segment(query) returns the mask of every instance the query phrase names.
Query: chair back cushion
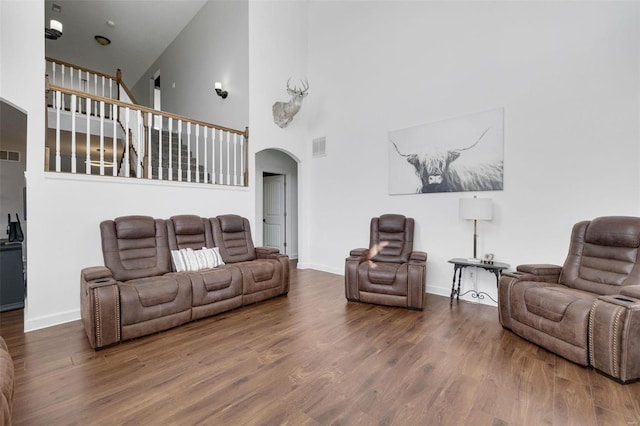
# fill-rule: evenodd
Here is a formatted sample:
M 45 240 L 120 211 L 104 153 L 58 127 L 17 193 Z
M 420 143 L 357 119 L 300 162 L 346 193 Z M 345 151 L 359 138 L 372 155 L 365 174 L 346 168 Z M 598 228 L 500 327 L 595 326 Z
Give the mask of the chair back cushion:
M 222 257 L 225 263 L 232 263 L 252 260 L 256 259 L 256 251 L 252 240 L 249 222 L 247 219 L 237 215 L 223 215 L 210 219 L 214 245 L 219 248 Z
M 169 247 L 172 251 L 186 248 L 190 248 L 194 250 L 198 250 L 204 247 L 212 247 L 213 242 L 212 240 L 211 229 L 207 220 L 195 215 L 176 215 L 167 220 L 167 226 Z
M 591 221 L 578 222 L 573 228 L 569 253 L 564 265 L 559 282 L 569 287 L 604 295 L 618 293 L 621 286 L 640 283 L 640 259 L 638 258 L 640 245 L 640 218 L 619 216 L 610 216 L 597 218 Z
M 413 249 L 414 225 L 414 219 L 395 214 L 387 214 L 372 219 L 370 227 L 370 239 L 368 259 L 377 262 L 405 263 L 409 261 L 410 256 Z
M 145 216 L 125 216 L 111 220 L 103 221 L 100 226 L 102 241 L 102 247 L 105 266 L 110 269 L 115 279 L 119 281 L 123 281 L 160 275 L 170 272 L 171 268 L 170 253 L 167 238 L 167 228 L 164 220 Z

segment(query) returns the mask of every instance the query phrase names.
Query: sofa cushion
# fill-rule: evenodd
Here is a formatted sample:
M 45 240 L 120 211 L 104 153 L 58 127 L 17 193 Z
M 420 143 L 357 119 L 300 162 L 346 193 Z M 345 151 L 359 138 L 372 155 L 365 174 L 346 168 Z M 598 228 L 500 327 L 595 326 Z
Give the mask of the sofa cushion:
M 190 310 L 192 302 L 191 280 L 186 273 L 169 273 L 161 276 L 130 280 L 130 281 L 118 283 L 120 295 L 121 326 L 136 324 L 169 316 L 173 314 Z
M 135 239 L 151 237 L 155 237 L 156 234 L 155 223 L 153 218 L 145 216 L 129 216 L 127 217 L 119 217 L 114 220 L 116 226 L 117 238 L 120 239 Z
M 637 220 L 636 218 L 613 217 L 601 217 L 592 220 L 589 225 L 586 232 L 585 239 L 587 243 L 595 244 L 605 246 L 634 248 L 640 248 L 640 237 Z
M 577 299 L 575 295 L 567 294 L 560 291 L 552 287 L 533 287 L 525 290 L 524 295 L 525 304 L 529 312 L 555 322 L 561 321 L 564 316 L 568 306 Z
M 358 291 L 400 296 L 407 296 L 408 292 L 408 264 L 384 263 L 369 261 L 359 263 L 357 272 L 358 274 Z
M 121 284 L 121 288 L 124 286 L 133 288 L 137 294 L 140 302 L 144 307 L 148 307 L 170 302 L 174 300 L 178 291 L 178 286 L 175 280 L 162 276 L 160 277 L 155 277 L 132 280 L 125 283 Z
M 220 222 L 221 230 L 226 233 L 243 232 L 245 231 L 244 226 L 243 219 L 241 216 L 233 215 L 226 215 L 218 217 Z

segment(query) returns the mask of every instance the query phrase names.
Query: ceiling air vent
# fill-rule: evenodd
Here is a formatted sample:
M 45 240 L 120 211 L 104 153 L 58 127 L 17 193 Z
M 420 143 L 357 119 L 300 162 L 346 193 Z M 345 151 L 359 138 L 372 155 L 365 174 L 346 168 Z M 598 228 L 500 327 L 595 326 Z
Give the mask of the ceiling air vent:
M 323 137 L 319 138 L 313 139 L 313 157 L 322 157 L 326 156 L 326 137 Z
M 20 152 L 18 151 L 14 151 L 0 150 L 0 160 L 6 161 L 19 162 L 20 162 Z

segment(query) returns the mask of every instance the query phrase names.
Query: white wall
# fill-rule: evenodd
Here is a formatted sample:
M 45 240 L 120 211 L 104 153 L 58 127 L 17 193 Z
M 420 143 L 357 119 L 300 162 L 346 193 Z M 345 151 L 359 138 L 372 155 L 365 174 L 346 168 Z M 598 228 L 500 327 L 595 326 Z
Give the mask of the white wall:
M 306 191 L 311 194 L 308 227 L 312 263 L 325 270 L 341 272 L 349 249 L 368 245 L 369 218 L 390 211 L 416 218 L 416 248 L 429 252 L 427 291 L 449 295 L 452 271 L 448 258 L 472 256 L 472 224 L 458 219 L 458 198 L 474 195 L 465 193 L 388 196 L 387 174 L 388 131 L 500 107 L 504 108 L 505 161 L 504 190 L 476 194 L 494 200 L 494 221 L 479 223 L 479 253 L 494 252 L 497 260 L 515 265 L 523 263 L 562 263 L 566 255 L 571 227 L 575 222 L 603 215 L 639 215 L 639 44 L 638 5 L 633 3 L 567 2 L 309 2 L 308 26 L 310 95 L 304 108 L 309 137 L 327 136 L 328 157 L 314 161 Z M 495 278 L 482 271 L 478 287 L 495 295 Z
M 150 81 L 159 69 L 161 78 L 162 110 L 223 126 L 243 130 L 249 123 L 249 58 L 248 1 L 227 1 L 209 0 L 185 28 L 132 88 L 135 97 L 142 105 L 153 106 L 150 102 Z M 230 95 L 224 100 L 215 93 L 214 88 L 215 81 L 221 82 Z

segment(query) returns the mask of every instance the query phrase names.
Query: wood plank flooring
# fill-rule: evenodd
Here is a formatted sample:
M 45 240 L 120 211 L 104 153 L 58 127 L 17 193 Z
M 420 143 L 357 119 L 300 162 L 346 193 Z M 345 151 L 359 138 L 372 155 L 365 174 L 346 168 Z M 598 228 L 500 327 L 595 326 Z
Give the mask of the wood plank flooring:
M 346 302 L 342 276 L 311 270 L 293 270 L 289 297 L 281 297 L 95 352 L 90 348 L 80 321 L 23 334 L 22 311 L 0 313 L 0 334 L 6 339 L 16 367 L 16 388 L 13 417 L 14 425 L 112 425 L 116 424 L 169 425 L 213 424 L 218 425 L 532 425 L 640 425 L 640 383 L 621 385 L 589 369 L 579 367 L 515 336 L 499 326 L 496 307 L 461 302 L 450 308 L 448 298 L 429 294 L 424 312 Z

